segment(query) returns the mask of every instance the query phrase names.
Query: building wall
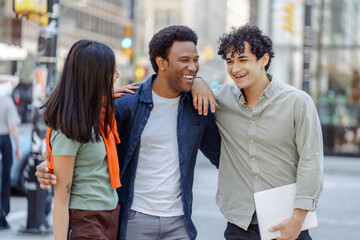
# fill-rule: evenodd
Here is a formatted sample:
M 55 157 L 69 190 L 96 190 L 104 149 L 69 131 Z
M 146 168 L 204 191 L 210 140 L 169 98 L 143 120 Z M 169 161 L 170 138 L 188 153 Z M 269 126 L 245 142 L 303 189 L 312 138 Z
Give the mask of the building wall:
M 0 0 L 0 43 L 7 45 L 13 48 L 13 46 L 19 47 L 21 43 L 20 38 L 21 40 L 21 21 L 14 18 L 15 15 L 12 11 L 12 0 Z M 10 56 L 3 57 L 5 56 L 0 56 L 0 73 L 13 74 L 17 71 L 16 64 L 12 61 L 7 60 Z
M 310 92 L 317 106 L 323 129 L 324 139 L 324 149 L 326 154 L 352 155 L 360 156 L 360 40 L 360 0 L 313 0 L 311 17 L 312 27 L 312 42 L 313 46 L 310 63 Z M 282 5 L 289 1 L 283 0 L 271 0 L 268 9 L 269 15 L 259 15 L 256 21 L 266 27 L 263 23 L 270 22 L 269 34 L 274 44 L 275 58 L 270 68 L 270 72 L 275 78 L 300 88 L 302 83 L 303 41 L 304 6 L 301 2 L 295 1 L 294 14 L 294 33 L 289 33 L 281 27 L 283 20 L 281 16 L 284 12 Z
M 69 49 L 73 43 L 81 39 L 88 39 L 103 42 L 111 46 L 115 53 L 118 63 L 122 63 L 124 59 L 121 47 L 121 41 L 124 32 L 124 28 L 131 20 L 131 2 L 134 0 L 83 0 L 79 1 L 65 0 L 61 0 L 59 7 L 59 24 L 57 44 L 58 66 L 58 71 L 61 71 L 63 62 Z M 33 69 L 36 60 L 38 44 L 38 36 L 40 29 L 39 23 L 29 21 L 25 18 L 16 21 L 13 9 L 13 0 L 0 0 L 0 42 L 19 45 L 28 51 L 28 58 L 25 64 L 19 62 L 14 66 L 26 65 Z M 1 65 L 0 72 L 12 73 L 13 63 L 6 62 Z M 26 78 L 33 78 L 30 75 Z
M 217 40 L 221 34 L 225 32 L 226 10 L 226 0 L 174 0 L 170 1 L 164 0 L 137 0 L 135 3 L 135 25 L 134 29 L 136 37 L 135 41 L 135 46 L 137 54 L 135 62 L 139 64 L 146 65 L 151 75 L 152 70 L 148 60 L 148 44 L 154 34 L 161 29 L 170 25 L 184 25 L 193 29 L 198 34 L 198 50 L 200 57 L 200 68 L 199 75 L 203 77 L 209 82 L 216 81 L 223 82 L 224 67 L 223 62 L 217 55 Z M 213 58 L 205 60 L 204 51 L 204 46 L 211 46 L 206 49 L 212 49 Z

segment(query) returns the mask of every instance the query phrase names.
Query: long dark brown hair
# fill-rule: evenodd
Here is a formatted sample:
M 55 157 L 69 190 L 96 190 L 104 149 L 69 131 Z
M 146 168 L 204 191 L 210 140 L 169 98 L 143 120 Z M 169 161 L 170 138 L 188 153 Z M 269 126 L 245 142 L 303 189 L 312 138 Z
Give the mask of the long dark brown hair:
M 43 118 L 46 124 L 53 129 L 58 129 L 69 138 L 77 141 L 83 143 L 91 141 L 99 141 L 101 135 L 100 130 L 103 118 L 104 120 L 104 131 L 106 135 L 108 134 L 106 130 L 107 125 L 112 126 L 112 109 L 114 109 L 113 88 L 113 78 L 115 70 L 115 58 L 114 53 L 111 48 L 104 44 L 99 42 L 86 40 L 80 40 L 73 45 L 70 50 L 65 61 L 63 71 L 58 84 L 44 105 L 46 108 L 43 114 Z

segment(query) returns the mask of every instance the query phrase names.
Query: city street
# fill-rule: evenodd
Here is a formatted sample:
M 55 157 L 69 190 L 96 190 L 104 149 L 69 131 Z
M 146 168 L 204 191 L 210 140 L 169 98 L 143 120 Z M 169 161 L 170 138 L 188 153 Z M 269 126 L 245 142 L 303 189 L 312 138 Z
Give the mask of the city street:
M 317 213 L 319 226 L 310 231 L 314 240 L 357 240 L 360 233 L 360 208 L 358 207 L 360 200 L 360 165 L 360 159 L 339 157 L 325 157 L 325 182 L 324 191 L 320 200 Z M 215 197 L 217 185 L 217 170 L 206 160 L 202 154 L 199 154 L 195 177 L 194 190 L 193 218 L 198 230 L 198 240 L 212 240 L 223 239 L 223 232 L 226 226 L 226 222 L 219 211 L 215 203 Z M 4 240 L 17 239 L 41 239 L 45 240 L 52 239 L 52 235 L 22 235 L 18 234 L 18 229 L 26 224 L 27 214 L 27 202 L 25 197 L 21 196 L 13 196 L 11 199 L 11 212 L 8 217 L 12 229 L 0 231 L 0 239 Z M 51 216 L 49 216 L 50 224 L 52 221 Z
M 318 205 L 317 215 L 318 221 L 318 227 L 310 230 L 310 234 L 314 240 L 358 240 L 360 233 L 360 208 L 358 207 L 360 202 L 360 159 L 340 157 L 334 157 L 326 156 L 324 164 L 325 180 L 324 189 Z M 198 240 L 223 239 L 223 233 L 226 226 L 226 221 L 221 215 L 215 202 L 215 198 L 217 182 L 217 172 L 216 168 L 206 161 L 204 157 L 199 154 L 195 177 L 194 192 L 193 218 L 198 230 Z

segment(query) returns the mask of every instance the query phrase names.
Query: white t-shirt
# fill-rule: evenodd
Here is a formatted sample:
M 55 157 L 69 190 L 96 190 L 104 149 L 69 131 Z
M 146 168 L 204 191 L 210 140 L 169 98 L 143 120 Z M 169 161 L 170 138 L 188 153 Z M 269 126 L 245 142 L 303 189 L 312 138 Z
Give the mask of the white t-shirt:
M 141 143 L 139 153 L 138 165 L 136 172 L 133 203 L 131 209 L 146 214 L 165 217 L 178 216 L 183 215 L 180 185 L 180 175 L 178 149 L 177 134 L 177 113 L 180 96 L 173 99 L 164 98 L 159 96 L 152 92 L 153 102 L 154 106 L 152 110 L 149 118 L 141 136 Z

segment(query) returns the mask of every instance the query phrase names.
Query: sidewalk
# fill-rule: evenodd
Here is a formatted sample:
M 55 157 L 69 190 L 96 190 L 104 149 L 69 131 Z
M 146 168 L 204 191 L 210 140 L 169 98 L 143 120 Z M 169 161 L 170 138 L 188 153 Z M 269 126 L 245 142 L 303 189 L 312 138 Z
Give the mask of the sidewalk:
M 360 158 L 353 157 L 333 156 L 325 156 L 324 163 L 324 171 L 325 173 L 341 175 L 343 174 L 347 175 L 351 174 L 352 175 L 360 175 Z
M 360 208 L 358 207 L 360 200 L 360 158 L 333 156 L 326 156 L 324 160 L 324 188 L 320 197 L 317 211 L 318 227 L 309 230 L 313 240 L 321 240 L 325 239 L 338 240 L 358 240 L 360 233 Z M 197 240 L 212 240 L 223 239 L 223 233 L 226 227 L 226 221 L 220 212 L 215 202 L 215 197 L 217 186 L 217 176 L 218 172 L 216 168 L 210 164 L 208 160 L 200 153 L 198 159 L 195 176 L 194 185 L 194 191 L 193 218 L 198 231 L 198 236 Z

